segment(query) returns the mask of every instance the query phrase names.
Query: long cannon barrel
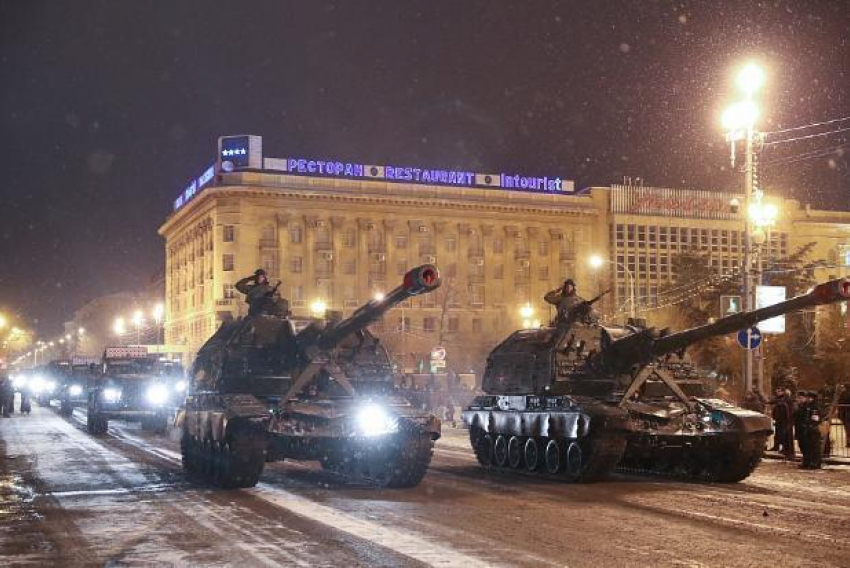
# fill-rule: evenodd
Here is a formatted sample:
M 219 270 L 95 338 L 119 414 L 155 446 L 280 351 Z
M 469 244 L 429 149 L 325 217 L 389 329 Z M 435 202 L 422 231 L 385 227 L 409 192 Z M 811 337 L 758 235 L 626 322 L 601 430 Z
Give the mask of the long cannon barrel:
M 790 299 L 767 307 L 748 312 L 742 312 L 721 318 L 712 323 L 668 335 L 655 339 L 652 348 L 652 355 L 656 357 L 679 351 L 697 342 L 711 337 L 724 335 L 750 327 L 759 322 L 794 311 L 847 300 L 850 298 L 850 279 L 845 278 L 834 280 L 818 285 L 808 293 Z
M 318 348 L 322 350 L 332 349 L 350 334 L 369 325 L 379 319 L 388 311 L 402 302 L 414 296 L 432 292 L 440 286 L 441 279 L 437 266 L 426 264 L 413 269 L 405 274 L 402 284 L 388 293 L 380 300 L 373 300 L 362 306 L 350 316 L 320 334 L 317 343 Z

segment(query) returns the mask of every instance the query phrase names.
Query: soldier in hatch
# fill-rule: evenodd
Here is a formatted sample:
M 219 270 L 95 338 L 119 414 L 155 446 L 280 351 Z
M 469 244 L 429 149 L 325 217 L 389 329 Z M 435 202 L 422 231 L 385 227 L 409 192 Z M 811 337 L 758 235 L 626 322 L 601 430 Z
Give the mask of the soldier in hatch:
M 555 321 L 556 324 L 566 321 L 569 312 L 575 307 L 585 302 L 584 298 L 577 295 L 575 282 L 571 279 L 567 279 L 562 286 L 549 292 L 544 296 L 544 300 L 548 303 L 557 307 L 557 315 Z
M 235 288 L 240 292 L 246 295 L 245 301 L 249 304 L 249 315 L 255 315 L 263 313 L 279 313 L 279 315 L 284 315 L 288 314 L 288 302 L 277 294 L 277 289 L 280 284 L 274 287 L 269 284 L 266 272 L 262 269 L 257 269 L 253 275 L 243 278 L 235 284 Z

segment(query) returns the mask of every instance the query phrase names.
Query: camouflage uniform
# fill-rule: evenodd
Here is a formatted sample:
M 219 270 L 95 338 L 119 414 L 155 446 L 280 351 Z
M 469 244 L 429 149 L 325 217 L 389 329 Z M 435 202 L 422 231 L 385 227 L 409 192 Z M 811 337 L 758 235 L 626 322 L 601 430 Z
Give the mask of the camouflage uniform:
M 566 321 L 568 315 L 571 310 L 586 301 L 585 299 L 578 295 L 573 283 L 573 289 L 570 293 L 565 292 L 565 285 L 550 291 L 544 296 L 544 300 L 548 303 L 557 307 L 556 323 Z M 570 279 L 566 282 L 572 282 Z
M 267 310 L 267 305 L 269 304 L 269 300 L 274 294 L 275 288 L 268 284 L 267 282 L 262 284 L 258 283 L 258 273 L 253 274 L 240 280 L 235 284 L 235 288 L 246 296 L 245 300 L 249 305 L 249 315 L 254 315 L 262 313 Z

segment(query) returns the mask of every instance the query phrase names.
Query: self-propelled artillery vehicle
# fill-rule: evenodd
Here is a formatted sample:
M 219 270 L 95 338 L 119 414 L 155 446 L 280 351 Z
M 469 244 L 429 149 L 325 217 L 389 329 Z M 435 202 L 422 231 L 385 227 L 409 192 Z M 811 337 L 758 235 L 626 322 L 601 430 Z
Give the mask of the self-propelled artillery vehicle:
M 181 444 L 184 469 L 189 475 L 226 488 L 250 487 L 257 483 L 265 462 L 289 459 L 319 461 L 323 467 L 341 474 L 344 478 L 386 487 L 413 487 L 421 481 L 430 463 L 434 441 L 440 437 L 440 422 L 434 416 L 415 408 L 395 391 L 391 362 L 385 349 L 366 327 L 399 303 L 417 295 L 431 292 L 441 285 L 437 268 L 426 264 L 406 273 L 402 284 L 378 300 L 369 301 L 344 320 L 332 317 L 324 319 L 292 317 L 272 301 L 261 311 L 222 325 L 199 351 L 192 370 L 184 409 L 177 419 L 183 430 Z
M 590 482 L 601 478 L 615 468 L 670 474 L 703 481 L 736 482 L 746 478 L 760 462 L 773 425 L 767 416 L 688 391 L 686 381 L 679 381 L 670 367 L 673 354 L 683 355 L 688 345 L 748 328 L 758 322 L 796 310 L 847 300 L 850 295 L 850 279 L 838 279 L 819 285 L 806 294 L 758 310 L 731 315 L 702 326 L 674 333 L 632 323 L 624 326 L 601 324 L 591 308 L 592 301 L 578 304 L 551 327 L 516 331 L 490 353 L 483 379 L 483 391 L 462 414 L 476 458 L 483 466 L 535 472 L 571 481 Z

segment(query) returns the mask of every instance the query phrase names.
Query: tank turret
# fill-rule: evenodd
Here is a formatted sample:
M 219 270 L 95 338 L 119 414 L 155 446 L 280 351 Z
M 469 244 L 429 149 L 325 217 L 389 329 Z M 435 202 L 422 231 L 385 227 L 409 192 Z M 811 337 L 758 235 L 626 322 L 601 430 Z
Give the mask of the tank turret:
M 223 325 L 199 351 L 192 372 L 186 407 L 178 421 L 183 429 L 182 447 L 186 472 L 225 487 L 247 487 L 256 484 L 265 462 L 287 459 L 317 460 L 326 468 L 344 476 L 388 487 L 416 485 L 423 478 L 431 458 L 433 443 L 440 435 L 440 420 L 413 407 L 394 392 L 392 369 L 387 352 L 368 328 L 396 305 L 416 295 L 432 292 L 440 286 L 440 276 L 436 266 L 424 265 L 407 272 L 402 283 L 379 300 L 371 300 L 346 318 L 297 318 L 272 308 Z
M 674 333 L 640 325 L 617 326 L 600 323 L 588 302 L 579 303 L 551 327 L 516 331 L 490 353 L 482 383 L 486 396 L 478 397 L 462 416 L 469 426 L 472 445 L 481 464 L 565 473 L 570 480 L 596 480 L 617 465 L 639 470 L 674 472 L 695 478 L 733 482 L 745 478 L 760 461 L 772 425 L 769 418 L 696 393 L 697 381 L 680 381 L 682 361 L 686 348 L 700 341 L 732 333 L 781 314 L 850 299 L 850 280 L 840 279 L 818 285 L 806 294 L 761 309 L 731 315 L 705 325 Z M 670 358 L 679 355 L 675 364 Z

